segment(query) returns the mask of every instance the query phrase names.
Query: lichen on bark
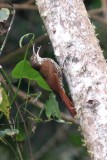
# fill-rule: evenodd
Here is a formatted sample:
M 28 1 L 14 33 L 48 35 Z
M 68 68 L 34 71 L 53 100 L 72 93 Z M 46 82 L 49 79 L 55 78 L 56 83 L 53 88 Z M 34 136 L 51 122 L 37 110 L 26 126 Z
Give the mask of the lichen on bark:
M 89 20 L 88 15 L 82 0 L 41 0 L 37 0 L 37 3 L 39 11 L 44 23 L 53 46 L 56 57 L 62 68 L 63 65 L 63 70 L 67 80 L 70 90 L 78 115 L 80 119 L 80 123 L 83 135 L 89 152 L 93 160 L 107 160 L 107 84 L 107 66 L 98 41 L 95 34 L 95 29 Z

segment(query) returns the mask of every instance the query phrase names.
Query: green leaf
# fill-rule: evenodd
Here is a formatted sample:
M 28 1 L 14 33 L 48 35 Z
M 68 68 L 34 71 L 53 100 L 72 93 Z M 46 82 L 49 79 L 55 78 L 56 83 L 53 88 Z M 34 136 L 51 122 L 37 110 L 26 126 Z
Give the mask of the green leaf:
M 16 135 L 16 141 L 20 142 L 25 140 L 25 139 L 24 135 L 23 135 L 19 133 L 19 134 Z
M 7 20 L 10 14 L 10 12 L 7 8 L 3 8 L 1 9 L 0 10 L 0 22 L 4 22 L 2 21 Z
M 50 116 L 57 118 L 57 119 L 61 119 L 61 116 L 59 108 L 58 103 L 56 100 L 56 97 L 52 92 L 49 97 L 49 100 L 47 101 L 45 107 L 46 105 L 46 114 L 49 119 L 52 117 Z
M 19 62 L 15 67 L 12 72 L 12 76 L 15 78 L 28 78 L 30 80 L 35 80 L 39 86 L 46 90 L 52 91 L 51 90 L 50 88 L 45 81 L 41 76 L 40 73 L 31 67 L 30 64 L 27 60 L 23 60 Z
M 9 109 L 10 105 L 8 97 L 4 89 L 0 86 L 0 111 L 4 113 L 4 114 L 9 120 Z
M 20 124 L 19 129 L 19 134 L 17 134 L 15 138 L 17 140 L 15 141 L 21 142 L 25 140 L 26 140 L 26 134 L 24 129 Z

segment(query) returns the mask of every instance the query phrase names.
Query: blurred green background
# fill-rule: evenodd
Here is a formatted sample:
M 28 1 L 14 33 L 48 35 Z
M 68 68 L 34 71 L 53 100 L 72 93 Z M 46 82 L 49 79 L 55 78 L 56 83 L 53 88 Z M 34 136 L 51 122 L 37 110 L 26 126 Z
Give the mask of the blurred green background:
M 22 111 L 24 119 L 26 123 L 29 137 L 31 143 L 34 160 L 88 160 L 90 159 L 87 152 L 86 148 L 84 145 L 83 138 L 81 134 L 81 131 L 78 125 L 74 123 L 72 124 L 64 123 L 59 123 L 54 120 L 48 122 L 40 121 L 33 120 L 29 119 L 29 114 Z M 25 34 L 30 33 L 34 33 L 36 38 L 36 44 L 35 49 L 42 43 L 42 51 L 41 53 L 43 57 L 50 57 L 53 59 L 55 59 L 53 52 L 53 49 L 48 36 L 44 35 L 46 32 L 39 14 L 37 9 L 33 10 L 23 10 L 18 9 L 20 10 L 16 10 L 16 14 L 14 22 L 7 41 L 6 45 L 0 58 L 0 63 L 3 67 L 11 80 L 13 84 L 16 88 L 18 84 L 18 80 L 11 78 L 11 72 L 14 67 L 17 63 L 23 59 L 25 53 L 26 47 L 19 48 L 19 41 L 21 37 Z M 18 138 L 14 137 L 12 138 L 8 136 L 5 137 L 6 145 L 1 139 L 0 144 L 0 160 L 13 160 L 17 159 L 15 154 L 19 154 L 18 147 L 22 153 L 22 160 L 31 160 L 31 154 L 26 134 L 24 130 L 23 124 L 19 117 L 18 123 L 20 130 L 20 134 Z M 96 28 L 96 33 L 101 45 L 102 50 L 104 50 L 104 55 L 107 59 L 107 24 L 104 24 L 96 20 L 91 17 L 90 19 Z M 43 92 L 39 99 L 44 104 L 50 93 L 46 91 L 37 86 L 33 81 L 30 88 L 30 93 L 36 93 Z M 97 8 L 101 7 L 101 0 L 84 0 L 85 5 L 88 10 Z M 27 110 L 34 115 L 38 116 L 41 110 L 30 103 L 27 106 Z M 5 128 L 10 128 L 8 122 L 3 115 L 0 119 L 0 130 L 7 129 Z M 28 89 L 28 81 L 24 78 L 21 83 L 20 89 L 26 93 Z M 16 4 L 20 4 L 24 2 L 27 3 L 26 0 L 14 0 L 13 3 Z M 12 107 L 11 113 L 14 118 L 16 114 L 16 108 Z M 23 103 L 23 98 L 18 97 L 18 103 L 22 105 Z M 30 48 L 28 53 L 27 60 L 32 54 L 32 48 Z M 0 36 L 0 44 L 1 46 L 5 35 Z M 23 45 L 28 44 L 29 38 L 23 42 Z M 44 111 L 43 110 L 42 116 L 43 120 L 46 119 Z M 66 84 L 65 82 L 65 89 L 68 90 Z M 2 0 L 0 3 L 7 2 Z M 60 109 L 63 110 L 65 109 Z

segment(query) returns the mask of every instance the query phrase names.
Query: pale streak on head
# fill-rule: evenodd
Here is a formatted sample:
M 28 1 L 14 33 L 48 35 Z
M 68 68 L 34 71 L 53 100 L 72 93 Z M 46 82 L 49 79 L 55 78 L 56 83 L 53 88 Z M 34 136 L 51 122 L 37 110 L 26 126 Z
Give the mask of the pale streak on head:
M 38 49 L 36 53 L 35 50 L 35 44 L 33 44 L 33 54 L 35 59 L 37 63 L 41 64 L 43 60 L 44 59 L 40 57 L 39 54 L 41 47 L 42 46 L 38 47 Z
M 38 50 L 36 54 L 37 54 L 37 58 L 41 58 L 39 55 L 39 54 L 41 47 L 42 46 L 38 47 Z

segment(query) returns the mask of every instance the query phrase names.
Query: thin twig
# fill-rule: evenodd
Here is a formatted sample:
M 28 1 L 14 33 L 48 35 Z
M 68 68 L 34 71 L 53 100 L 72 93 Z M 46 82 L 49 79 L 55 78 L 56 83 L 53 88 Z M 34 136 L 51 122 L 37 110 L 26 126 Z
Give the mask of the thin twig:
M 107 0 L 101 0 L 103 13 L 104 14 L 104 18 L 107 22 Z
M 14 7 L 11 3 L 10 6 L 12 6 L 12 10 L 13 10 L 12 14 L 12 18 L 9 26 L 4 40 L 2 45 L 0 49 L 0 55 L 1 55 L 6 43 L 9 33 L 13 23 L 15 16 L 15 12 L 16 12 Z
M 21 3 L 23 4 L 14 4 L 15 9 L 20 10 L 37 10 L 38 9 L 36 5 L 27 4 L 23 3 L 25 4 Z M 10 6 L 6 3 L 0 3 L 0 8 L 11 8 L 11 6 Z
M 35 1 L 33 0 L 27 0 L 29 1 L 25 2 L 27 4 L 31 4 Z M 23 3 L 23 4 L 24 4 L 25 3 Z
M 98 9 L 94 9 L 88 10 L 89 15 L 90 14 L 98 14 L 103 11 L 102 8 L 96 8 Z
M 14 103 L 18 111 L 24 126 L 25 131 L 27 136 L 29 146 L 31 158 L 31 160 L 34 160 L 33 157 L 32 149 L 29 137 L 27 129 L 26 124 L 24 120 L 23 116 L 20 110 L 20 108 L 16 100 L 15 99 Z M 9 90 L 10 88 L 12 96 L 14 96 L 14 91 L 12 87 L 11 83 L 4 71 L 1 69 L 3 78 L 7 80 L 8 82 Z
M 102 6 L 102 7 L 94 9 L 89 10 L 88 12 L 91 17 L 101 22 L 102 23 L 107 24 L 107 1 L 105 0 L 101 0 Z M 102 13 L 103 13 L 103 16 L 99 15 Z
M 62 112 L 61 113 L 61 118 L 66 121 L 72 122 L 78 125 L 79 125 L 79 120 L 75 119 L 69 115 Z M 29 101 L 31 103 L 34 105 L 36 105 L 39 109 L 43 109 L 44 108 L 44 104 L 40 101 L 39 100 L 35 101 L 35 104 L 34 101 L 35 100 L 32 96 Z M 18 91 L 18 95 L 22 98 L 26 98 L 26 93 L 20 90 Z M 13 89 L 15 93 L 17 89 L 16 88 L 16 87 L 13 86 Z

